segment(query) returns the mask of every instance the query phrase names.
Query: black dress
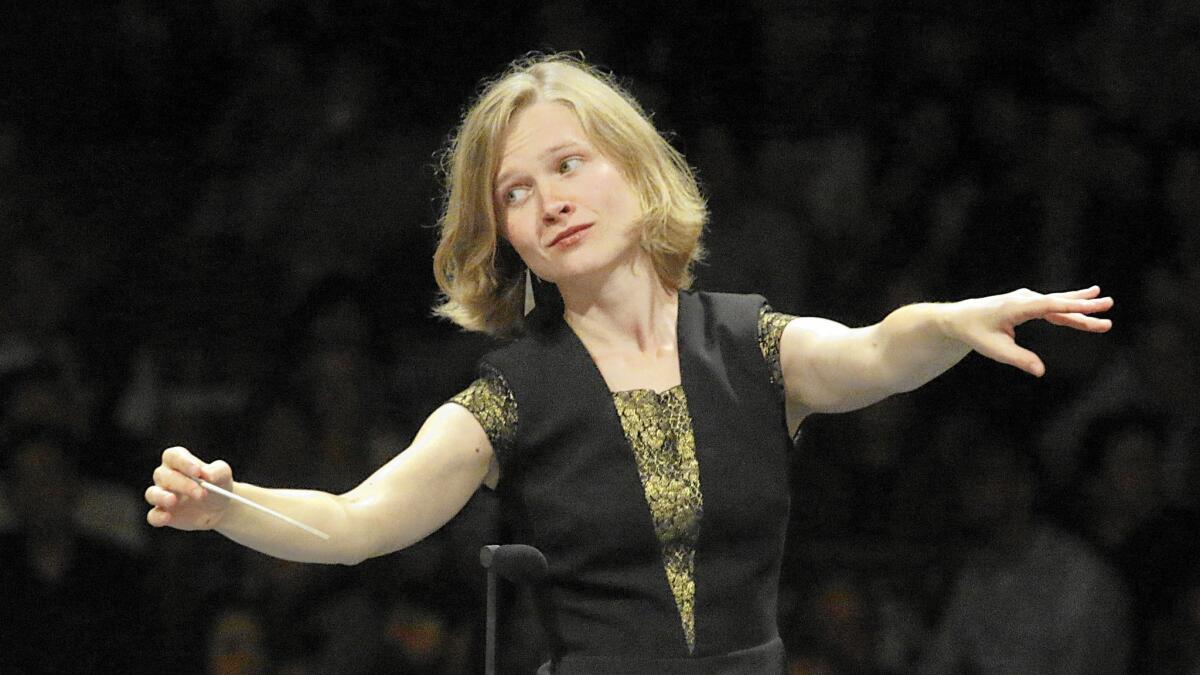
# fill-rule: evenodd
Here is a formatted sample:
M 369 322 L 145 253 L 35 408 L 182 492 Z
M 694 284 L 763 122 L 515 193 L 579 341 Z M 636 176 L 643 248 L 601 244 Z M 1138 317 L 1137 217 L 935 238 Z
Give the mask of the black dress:
M 546 673 L 780 673 L 785 660 L 776 625 L 776 596 L 788 508 L 787 465 L 791 442 L 787 432 L 778 356 L 779 336 L 791 317 L 769 311 L 759 296 L 680 293 L 677 331 L 682 384 L 666 391 L 610 392 L 586 349 L 561 318 L 552 317 L 526 337 L 486 357 L 481 378 L 453 400 L 470 409 L 489 433 L 502 471 L 498 489 L 503 512 L 517 542 L 535 545 L 546 554 L 550 568 L 546 583 L 537 591 L 553 656 Z

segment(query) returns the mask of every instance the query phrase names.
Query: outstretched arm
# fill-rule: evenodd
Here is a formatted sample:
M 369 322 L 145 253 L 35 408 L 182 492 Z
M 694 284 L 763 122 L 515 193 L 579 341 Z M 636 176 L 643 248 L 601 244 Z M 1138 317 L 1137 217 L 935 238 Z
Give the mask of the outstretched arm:
M 853 329 L 829 320 L 804 317 L 793 320 L 781 335 L 780 352 L 790 415 L 796 422 L 812 412 L 841 412 L 862 408 L 898 392 L 911 391 L 940 375 L 973 350 L 999 362 L 1014 366 L 1039 377 L 1045 373 L 1045 366 L 1038 356 L 1015 342 L 1015 327 L 1037 318 L 1058 325 L 1091 332 L 1105 332 L 1111 328 L 1111 321 L 1088 316 L 1112 308 L 1113 299 L 1099 296 L 1098 286 L 1070 292 L 1043 294 L 1024 289 L 1005 294 L 950 303 L 920 303 L 897 309 L 876 325 Z
M 165 450 L 162 463 L 154 472 L 155 484 L 146 490 L 146 499 L 154 508 L 146 515 L 150 525 L 187 529 L 214 529 L 232 540 L 272 556 L 304 562 L 352 564 L 408 546 L 437 530 L 459 512 L 479 486 L 496 472 L 491 443 L 475 418 L 462 406 L 445 403 L 428 418 L 407 450 L 396 456 L 354 489 L 340 496 L 313 490 L 272 489 L 233 481 L 230 466 L 222 461 L 203 463 L 183 447 Z M 330 534 L 328 541 L 307 535 L 288 524 L 199 487 L 190 477 L 201 478 Z

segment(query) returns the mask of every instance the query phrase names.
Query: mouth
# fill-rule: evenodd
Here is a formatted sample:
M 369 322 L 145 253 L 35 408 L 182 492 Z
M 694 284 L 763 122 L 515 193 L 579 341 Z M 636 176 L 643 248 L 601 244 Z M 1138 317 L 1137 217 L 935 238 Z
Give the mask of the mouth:
M 548 247 L 554 247 L 560 243 L 569 239 L 568 243 L 574 243 L 578 238 L 574 236 L 592 227 L 592 223 L 587 223 L 569 227 L 559 233 L 553 238 Z

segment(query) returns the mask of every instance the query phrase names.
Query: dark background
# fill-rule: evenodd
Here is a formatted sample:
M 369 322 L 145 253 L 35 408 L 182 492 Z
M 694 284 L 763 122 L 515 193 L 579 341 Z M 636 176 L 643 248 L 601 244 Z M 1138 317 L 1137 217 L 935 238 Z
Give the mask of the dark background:
M 1183 1 L 887 3 L 669 2 L 347 3 L 219 0 L 190 2 L 8 3 L 0 12 L 0 415 L 8 583 L 28 590 L 10 609 L 9 664 L 54 651 L 45 669 L 131 658 L 130 671 L 162 667 L 229 672 L 477 672 L 482 575 L 474 555 L 496 535 L 491 494 L 481 493 L 457 521 L 415 549 L 349 569 L 290 565 L 243 552 L 217 535 L 151 531 L 140 498 L 163 447 L 182 443 L 207 459 L 225 458 L 250 482 L 345 491 L 406 444 L 425 415 L 472 380 L 474 362 L 491 344 L 429 317 L 436 294 L 430 268 L 439 203 L 438 154 L 479 84 L 528 51 L 575 50 L 621 79 L 697 169 L 712 212 L 699 288 L 764 293 L 778 310 L 865 325 L 908 301 L 957 299 L 1027 287 L 1050 292 L 1097 284 L 1117 298 L 1114 332 L 1102 337 L 1030 325 L 1018 334 L 1049 366 L 1041 381 L 973 355 L 936 383 L 863 412 L 808 421 L 796 458 L 793 529 L 781 603 L 782 628 L 799 672 L 906 672 L 923 652 L 973 538 L 960 513 L 970 426 L 992 429 L 1035 469 L 1038 514 L 1088 543 L 1121 574 L 1127 533 L 1105 537 L 1107 518 L 1130 509 L 1102 485 L 1135 481 L 1153 502 L 1131 527 L 1196 507 L 1197 302 L 1200 274 L 1200 9 Z M 1096 422 L 1121 413 L 1149 420 L 1152 457 L 1132 469 L 1086 441 Z M 1152 624 L 1186 642 L 1200 636 L 1200 600 L 1138 613 L 1128 632 L 1136 645 Z M 508 619 L 510 664 L 537 664 L 536 632 L 520 610 Z M 1194 556 L 1177 553 L 1167 582 L 1182 598 L 1196 591 Z M 73 532 L 71 544 L 38 554 L 40 518 Z M 1196 655 L 1146 648 L 1164 673 Z

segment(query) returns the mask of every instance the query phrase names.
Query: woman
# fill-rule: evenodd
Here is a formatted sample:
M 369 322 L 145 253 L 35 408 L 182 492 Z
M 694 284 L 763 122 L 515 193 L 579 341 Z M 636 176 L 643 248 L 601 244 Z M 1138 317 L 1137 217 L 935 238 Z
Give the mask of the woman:
M 1088 316 L 1112 307 L 1096 288 L 1046 295 L 1023 290 L 989 298 L 902 307 L 874 326 L 851 329 L 831 321 L 774 314 L 759 297 L 688 292 L 691 265 L 700 257 L 705 206 L 685 161 L 658 134 L 635 102 L 609 79 L 575 60 L 554 56 L 521 61 L 487 87 L 465 117 L 447 155 L 448 192 L 434 269 L 446 299 L 437 311 L 463 327 L 517 339 L 485 358 L 480 379 L 430 416 L 409 448 L 345 495 L 267 489 L 235 481 L 225 462 L 204 463 L 182 448 L 167 449 L 146 494 L 151 525 L 213 530 L 264 553 L 293 560 L 350 564 L 408 546 L 436 530 L 457 513 L 480 484 L 496 489 L 515 538 L 545 551 L 551 568 L 539 595 L 553 656 L 546 673 L 781 672 L 785 658 L 775 624 L 775 602 L 788 505 L 786 466 L 791 434 L 809 413 L 850 411 L 927 383 L 973 350 L 1040 377 L 1044 364 L 1014 341 L 1014 327 L 1033 318 L 1092 332 L 1107 331 L 1111 322 Z M 329 541 L 294 536 L 293 529 L 207 492 L 190 479 L 203 478 L 331 533 Z M 526 295 L 537 296 L 537 308 L 525 315 Z

